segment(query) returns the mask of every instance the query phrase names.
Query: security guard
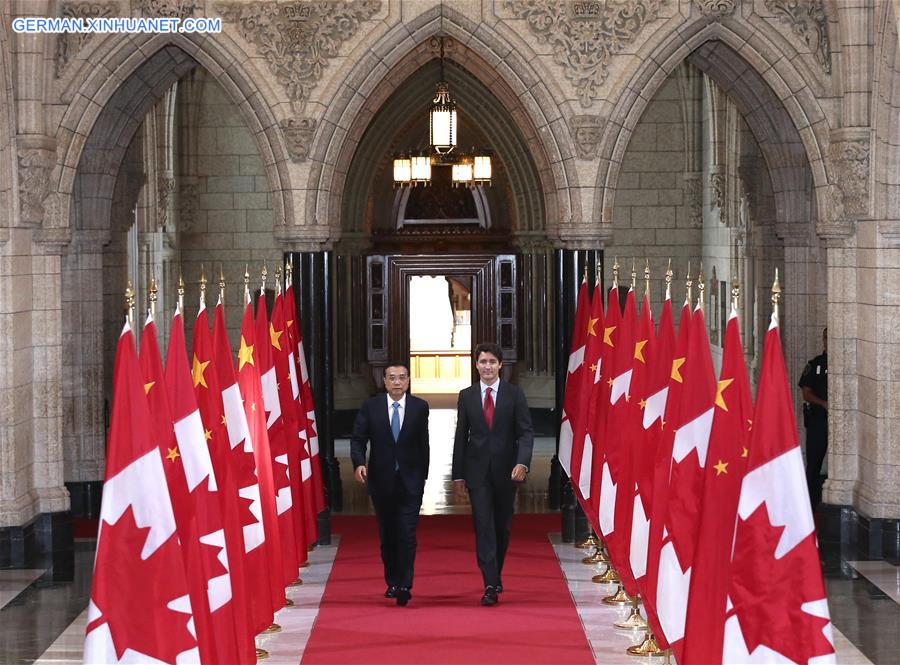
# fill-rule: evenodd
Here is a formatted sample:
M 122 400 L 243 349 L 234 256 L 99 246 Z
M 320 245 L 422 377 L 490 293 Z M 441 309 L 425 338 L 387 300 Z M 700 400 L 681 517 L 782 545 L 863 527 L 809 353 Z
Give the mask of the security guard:
M 798 385 L 802 389 L 804 418 L 804 425 L 806 429 L 806 476 L 811 502 L 814 509 L 820 502 L 822 497 L 822 487 L 821 468 L 827 451 L 828 433 L 827 368 L 827 327 L 823 331 L 823 352 L 808 362 L 805 367 Z

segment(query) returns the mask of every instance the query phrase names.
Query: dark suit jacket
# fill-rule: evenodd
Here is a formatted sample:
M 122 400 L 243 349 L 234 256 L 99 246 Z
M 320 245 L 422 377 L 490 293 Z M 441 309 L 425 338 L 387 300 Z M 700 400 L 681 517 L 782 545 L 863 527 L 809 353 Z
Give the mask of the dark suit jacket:
M 497 487 L 512 483 L 510 476 L 513 468 L 519 463 L 530 467 L 533 444 L 533 432 L 530 414 L 524 394 L 519 386 L 501 380 L 496 394 L 493 429 L 488 429 L 482 406 L 480 381 L 459 393 L 456 433 L 455 437 L 452 470 L 452 479 L 464 479 L 469 487 L 480 487 L 488 481 L 490 472 L 490 481 Z
M 369 492 L 373 495 L 393 493 L 395 470 L 397 466 L 405 489 L 410 494 L 419 495 L 423 493 L 429 465 L 428 403 L 407 393 L 405 409 L 399 440 L 395 443 L 391 431 L 388 415 L 388 401 L 385 393 L 380 393 L 364 402 L 357 413 L 351 437 L 351 458 L 354 469 L 366 463 L 366 444 L 371 443 L 367 471 Z

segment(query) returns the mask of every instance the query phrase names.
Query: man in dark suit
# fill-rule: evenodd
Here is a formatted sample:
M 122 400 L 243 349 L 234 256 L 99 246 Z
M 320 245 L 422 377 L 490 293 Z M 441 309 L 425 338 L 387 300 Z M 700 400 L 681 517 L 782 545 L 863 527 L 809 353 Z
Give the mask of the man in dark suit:
M 457 496 L 464 497 L 468 488 L 475 530 L 477 562 L 482 573 L 485 588 L 481 605 L 496 605 L 503 588 L 501 574 L 508 546 L 517 487 L 525 478 L 532 457 L 533 433 L 529 409 L 523 392 L 518 386 L 499 380 L 503 353 L 497 344 L 483 343 L 476 347 L 474 355 L 480 381 L 459 393 L 452 471 Z
M 395 598 L 398 605 L 406 605 L 411 597 L 414 562 L 417 542 L 415 531 L 429 465 L 428 403 L 408 394 L 410 375 L 408 366 L 403 363 L 393 363 L 384 369 L 384 383 L 387 395 L 380 394 L 365 401 L 357 413 L 351 437 L 351 458 L 357 481 L 368 486 L 380 529 L 381 552 L 387 586 L 385 597 Z M 366 461 L 366 443 L 372 443 L 367 466 Z

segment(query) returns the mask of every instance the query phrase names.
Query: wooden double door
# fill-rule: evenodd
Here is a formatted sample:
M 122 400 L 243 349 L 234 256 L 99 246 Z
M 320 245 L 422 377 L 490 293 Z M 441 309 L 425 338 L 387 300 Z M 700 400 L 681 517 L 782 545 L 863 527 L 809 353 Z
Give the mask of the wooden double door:
M 518 333 L 517 324 L 518 296 L 517 255 L 506 254 L 412 255 L 368 255 L 366 264 L 367 340 L 367 359 L 377 382 L 383 367 L 392 360 L 406 360 L 410 358 L 410 286 L 413 276 L 441 276 L 471 284 L 471 336 L 472 346 L 485 341 L 499 343 L 504 355 L 504 378 L 511 378 L 516 370 Z

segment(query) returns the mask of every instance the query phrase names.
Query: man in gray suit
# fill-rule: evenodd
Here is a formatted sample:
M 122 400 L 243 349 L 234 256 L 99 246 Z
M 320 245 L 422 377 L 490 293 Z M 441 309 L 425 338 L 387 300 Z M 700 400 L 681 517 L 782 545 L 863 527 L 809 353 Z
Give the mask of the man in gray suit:
M 398 605 L 404 606 L 410 601 L 417 541 L 416 527 L 429 467 L 429 435 L 428 430 L 429 406 L 426 402 L 407 393 L 410 382 L 409 367 L 397 361 L 384 369 L 384 383 L 387 394 L 380 394 L 365 401 L 357 413 L 351 437 L 351 457 L 356 481 L 367 484 L 379 524 L 384 575 L 387 586 L 385 597 L 395 598 Z M 367 466 L 366 459 L 367 443 L 372 443 Z
M 459 393 L 452 471 L 456 494 L 463 497 L 469 492 L 476 538 L 476 556 L 486 589 L 481 599 L 481 605 L 496 605 L 503 589 L 501 575 L 509 540 L 516 492 L 519 483 L 524 481 L 532 457 L 533 433 L 529 409 L 523 391 L 516 385 L 500 380 L 503 353 L 498 345 L 484 342 L 476 347 L 474 355 L 480 381 Z

